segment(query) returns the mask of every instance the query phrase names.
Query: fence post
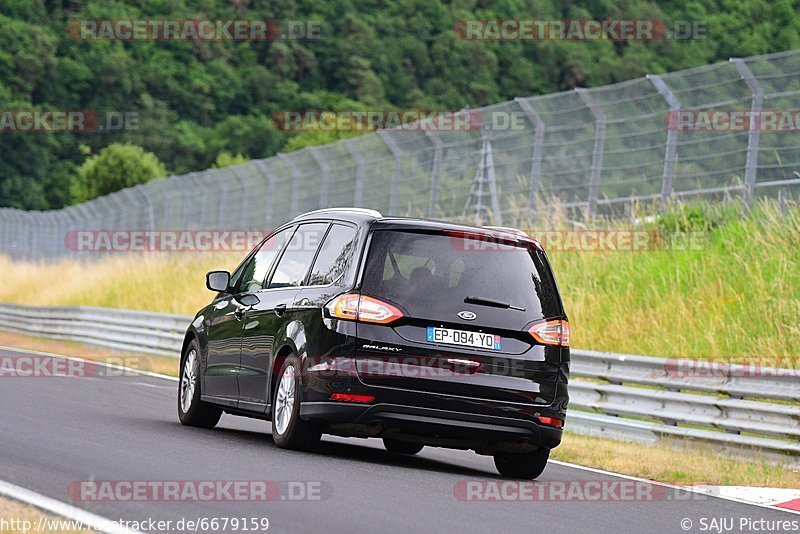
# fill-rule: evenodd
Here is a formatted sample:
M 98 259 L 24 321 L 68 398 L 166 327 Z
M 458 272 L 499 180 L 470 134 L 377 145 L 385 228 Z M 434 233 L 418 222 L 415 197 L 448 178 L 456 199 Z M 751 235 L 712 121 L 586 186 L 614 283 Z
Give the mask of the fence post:
M 269 194 L 268 195 L 266 210 L 266 218 L 265 220 L 268 232 L 272 232 L 272 224 L 274 212 L 275 190 L 275 182 L 274 175 L 266 163 L 264 159 L 255 160 L 256 168 L 267 178 Z
M 280 160 L 284 162 L 289 169 L 292 177 L 292 181 L 290 205 L 290 217 L 294 217 L 298 215 L 300 177 L 300 173 L 292 158 L 286 154 L 280 153 L 278 156 Z
M 47 235 L 47 243 L 42 249 L 42 257 L 45 259 L 53 259 L 58 255 L 58 251 L 56 249 L 56 244 L 58 240 L 59 228 L 60 226 L 58 220 L 58 210 L 53 210 L 43 213 L 43 215 L 46 219 L 48 228 Z
M 189 184 L 183 188 L 183 192 L 181 212 L 181 227 L 184 229 L 189 229 L 191 225 L 192 215 L 195 210 L 192 204 L 193 196 L 192 192 L 199 192 L 203 200 L 201 200 L 201 208 L 196 212 L 202 212 L 205 203 L 204 201 L 206 193 L 200 182 L 196 172 L 191 172 L 185 175 Z
M 594 217 L 596 213 L 600 186 L 600 179 L 602 171 L 605 138 L 606 124 L 606 116 L 604 110 L 595 103 L 590 93 L 586 89 L 576 88 L 575 90 L 586 106 L 588 107 L 595 119 L 595 136 L 592 161 L 589 196 L 589 216 Z
M 481 138 L 482 142 L 479 162 L 470 192 L 464 206 L 463 215 L 466 219 L 474 198 L 475 224 L 479 226 L 485 224 L 483 214 L 484 210 L 491 212 L 493 225 L 503 225 L 495 176 L 491 138 L 486 128 L 481 128 Z M 488 194 L 491 207 L 484 205 L 484 197 Z
M 12 230 L 13 248 L 16 253 L 17 258 L 24 258 L 24 252 L 21 247 L 20 243 L 21 239 L 21 235 L 23 228 L 22 224 L 23 212 L 19 210 L 15 210 L 12 214 L 13 218 Z
M 74 206 L 70 206 L 63 209 L 64 215 L 64 226 L 65 230 L 64 234 L 77 230 L 77 226 L 74 220 L 75 208 Z M 74 255 L 81 249 L 76 248 L 75 250 L 66 250 L 66 253 L 71 257 L 78 257 Z M 98 228 L 98 230 L 102 230 L 102 228 Z M 76 240 L 76 245 L 78 244 Z
M 61 242 L 63 246 L 63 254 L 60 256 L 70 256 L 73 251 L 68 248 L 66 237 L 68 233 L 72 231 L 72 227 L 69 208 L 63 208 L 58 211 L 56 220 L 57 226 L 61 231 L 62 238 Z M 54 242 L 53 256 L 58 258 L 58 244 Z M 75 242 L 77 246 L 77 236 L 75 236 L 76 240 Z
M 0 254 L 4 254 L 7 252 L 8 244 L 9 239 L 8 238 L 9 229 L 8 222 L 8 208 L 0 208 Z
M 424 133 L 428 140 L 432 142 L 435 148 L 432 172 L 432 177 L 430 197 L 428 212 L 428 217 L 435 217 L 440 190 L 440 181 L 442 154 L 442 140 L 431 134 L 427 129 L 423 129 Z
M 353 140 L 346 140 L 344 143 L 346 147 L 353 157 L 356 162 L 355 173 L 354 196 L 354 207 L 361 207 L 363 203 L 363 196 L 365 161 L 362 153 L 355 146 Z
M 740 58 L 730 58 L 732 62 L 752 93 L 751 110 L 751 119 L 749 123 L 749 131 L 746 164 L 744 198 L 744 202 L 747 207 L 751 206 L 754 194 L 757 175 L 759 145 L 760 141 L 760 113 L 762 109 L 764 94 L 763 88 L 759 84 L 748 65 Z
M 534 140 L 532 149 L 530 177 L 529 200 L 529 208 L 532 219 L 535 219 L 537 208 L 536 202 L 541 180 L 541 171 L 543 151 L 544 136 L 546 127 L 544 122 L 528 101 L 518 97 L 514 99 L 526 115 L 534 127 Z
M 145 187 L 142 183 L 132 188 L 132 192 L 137 193 L 139 197 L 143 200 L 147 213 L 147 227 L 146 229 L 151 231 L 155 230 L 155 225 L 154 212 L 151 200 L 148 194 L 144 191 Z
M 670 114 L 667 124 L 667 131 L 666 148 L 662 181 L 662 187 L 660 199 L 660 209 L 663 211 L 672 195 L 675 162 L 677 153 L 677 136 L 678 132 L 677 127 L 673 126 L 673 121 L 678 119 L 674 116 L 679 112 L 681 106 L 680 102 L 660 75 L 647 75 L 647 79 L 651 81 L 661 96 L 663 96 L 669 106 Z
M 318 147 L 309 147 L 309 151 L 317 164 L 320 168 L 321 172 L 321 178 L 320 191 L 317 208 L 322 208 L 326 207 L 328 203 L 329 191 L 330 167 L 326 159 L 321 155 Z
M 240 212 L 239 221 L 239 230 L 242 231 L 246 229 L 247 224 L 246 219 L 249 215 L 249 195 L 243 178 L 240 174 L 238 169 L 240 165 L 232 166 L 227 168 L 231 174 L 232 174 L 239 186 L 239 191 L 240 201 L 236 203 Z
M 389 201 L 389 214 L 396 215 L 398 207 L 398 193 L 401 170 L 403 152 L 395 141 L 387 131 L 378 129 L 377 134 L 382 141 L 386 144 L 393 156 L 393 161 L 392 178 L 390 186 Z
M 786 216 L 788 208 L 788 198 L 789 192 L 787 187 L 781 187 L 779 190 L 779 195 L 778 200 L 780 209 L 782 216 Z

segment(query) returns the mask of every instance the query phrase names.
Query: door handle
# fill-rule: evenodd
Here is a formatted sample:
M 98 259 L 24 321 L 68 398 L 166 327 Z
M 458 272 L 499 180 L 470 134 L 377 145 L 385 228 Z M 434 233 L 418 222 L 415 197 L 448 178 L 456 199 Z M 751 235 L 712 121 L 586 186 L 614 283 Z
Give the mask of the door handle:
M 276 305 L 274 309 L 274 313 L 279 317 L 280 317 L 286 312 L 287 306 L 285 303 L 281 303 Z

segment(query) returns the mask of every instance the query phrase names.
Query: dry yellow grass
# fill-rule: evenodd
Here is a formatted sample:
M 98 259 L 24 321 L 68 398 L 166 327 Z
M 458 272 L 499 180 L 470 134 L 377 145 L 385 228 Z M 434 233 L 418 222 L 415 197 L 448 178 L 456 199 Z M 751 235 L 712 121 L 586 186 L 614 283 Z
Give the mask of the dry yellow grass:
M 0 534 L 17 534 L 24 532 L 56 533 L 65 534 L 81 534 L 95 531 L 88 529 L 73 528 L 81 525 L 42 511 L 36 508 L 4 497 L 0 497 L 0 517 L 7 523 L 0 526 Z M 39 525 L 43 528 L 38 529 Z
M 188 314 L 192 314 L 210 301 L 212 295 L 205 287 L 204 276 L 207 271 L 215 269 L 233 270 L 245 254 L 211 254 L 199 253 L 170 255 L 152 253 L 139 255 L 110 255 L 96 261 L 83 262 L 64 260 L 51 263 L 15 262 L 0 256 L 0 272 L 2 276 L 0 287 L 0 301 L 38 305 L 85 305 Z

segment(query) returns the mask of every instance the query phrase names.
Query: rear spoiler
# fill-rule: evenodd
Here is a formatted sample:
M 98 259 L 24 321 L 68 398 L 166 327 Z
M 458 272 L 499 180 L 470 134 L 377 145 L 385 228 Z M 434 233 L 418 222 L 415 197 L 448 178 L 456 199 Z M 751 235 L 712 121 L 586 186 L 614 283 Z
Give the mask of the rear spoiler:
M 483 226 L 483 228 L 491 230 L 496 231 L 512 234 L 520 238 L 533 242 L 534 244 L 539 250 L 544 251 L 544 250 L 540 242 L 523 231 L 523 230 L 511 227 L 499 226 Z

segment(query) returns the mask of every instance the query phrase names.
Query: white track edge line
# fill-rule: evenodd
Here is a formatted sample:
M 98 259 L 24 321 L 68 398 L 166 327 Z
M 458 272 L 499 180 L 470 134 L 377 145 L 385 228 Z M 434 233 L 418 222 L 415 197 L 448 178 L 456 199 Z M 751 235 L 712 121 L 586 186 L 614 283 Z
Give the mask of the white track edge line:
M 621 478 L 684 491 L 707 496 L 714 498 L 730 501 L 793 514 L 800 515 L 800 511 L 793 510 L 770 505 L 752 502 L 728 496 L 717 495 L 706 491 L 699 490 L 690 486 L 685 486 L 662 482 L 643 478 L 580 465 L 568 462 L 557 460 L 549 460 L 549 463 L 599 474 Z
M 0 479 L 0 493 L 10 498 L 30 505 L 58 516 L 80 523 L 82 527 L 109 534 L 141 534 L 140 531 L 130 529 L 103 517 L 40 494 L 31 490 L 17 486 Z

